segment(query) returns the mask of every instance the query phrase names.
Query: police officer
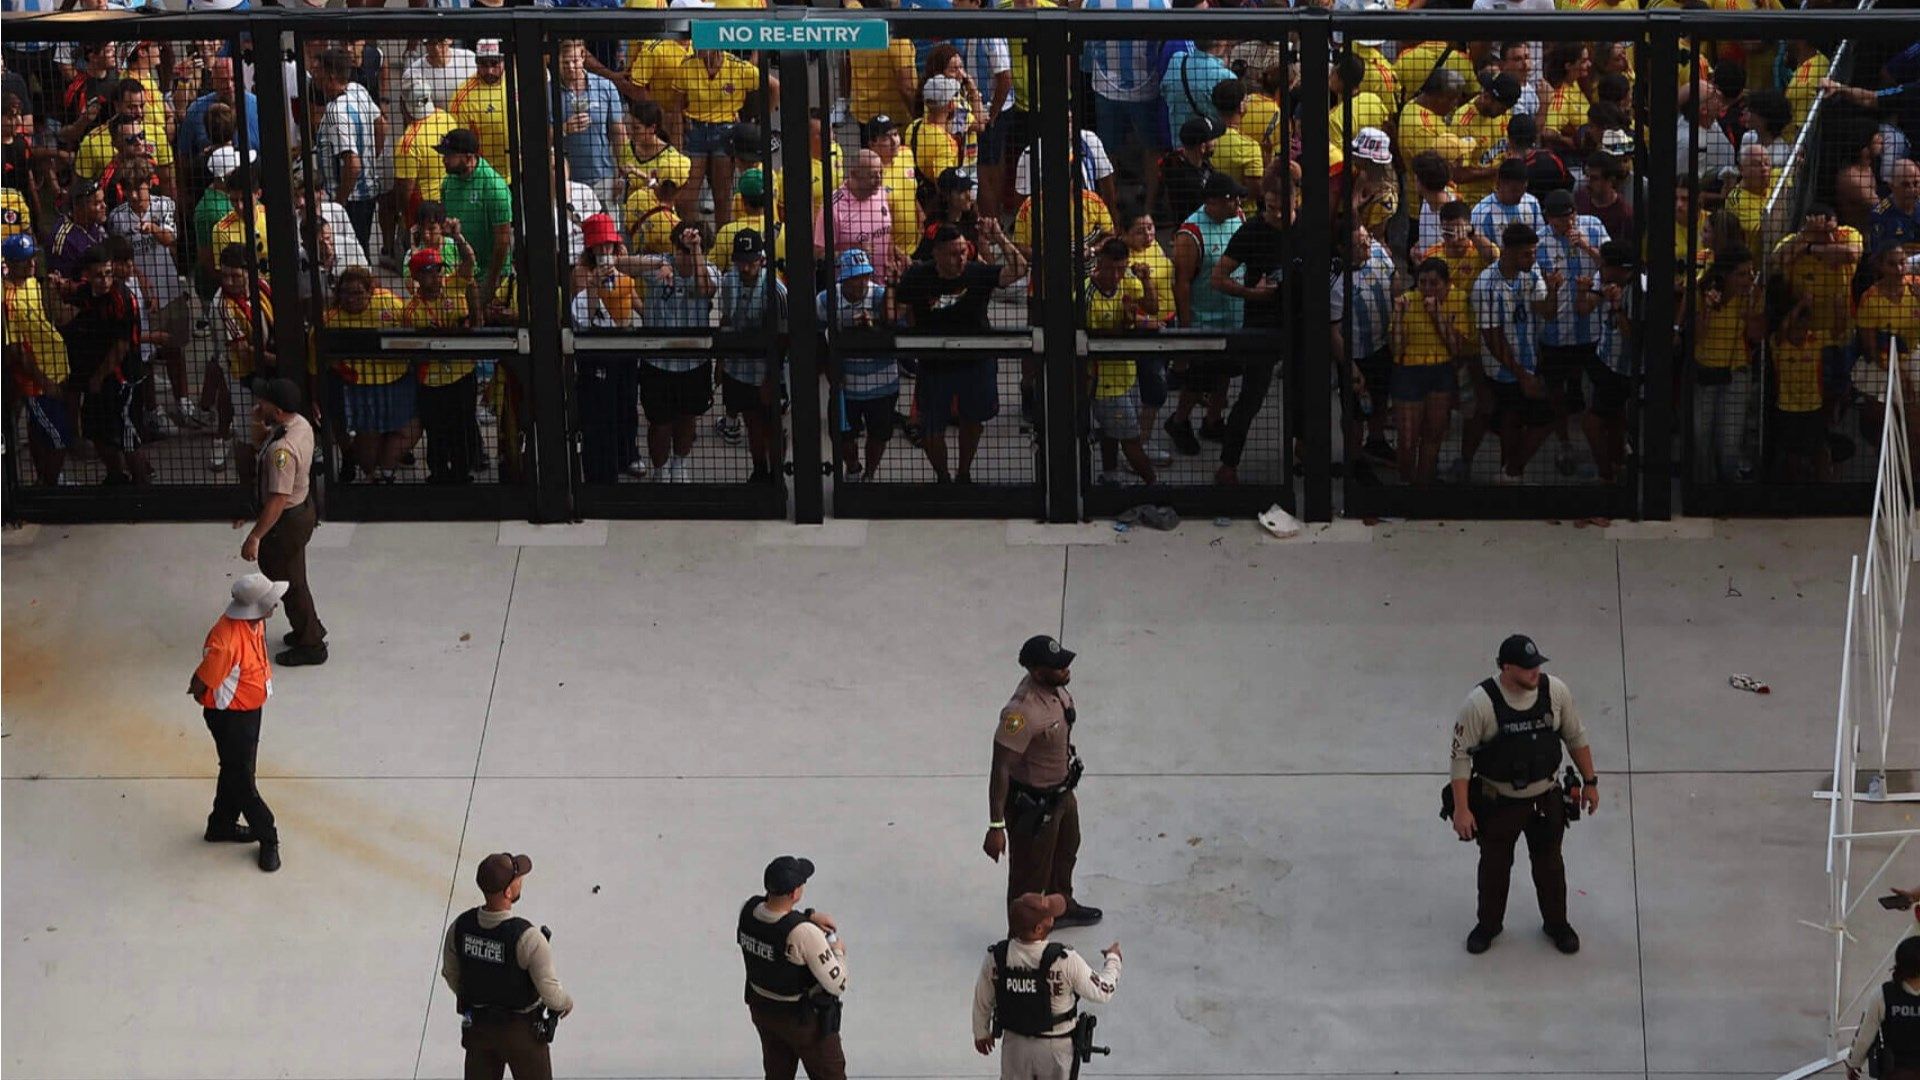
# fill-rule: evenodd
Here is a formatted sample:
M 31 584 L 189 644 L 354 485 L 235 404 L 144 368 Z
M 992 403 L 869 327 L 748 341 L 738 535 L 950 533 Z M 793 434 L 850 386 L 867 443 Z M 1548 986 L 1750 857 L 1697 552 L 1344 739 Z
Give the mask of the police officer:
M 1503 641 L 1497 654 L 1498 674 L 1470 690 L 1453 731 L 1451 758 L 1452 823 L 1460 840 L 1478 839 L 1479 851 L 1477 920 L 1465 943 L 1470 954 L 1484 953 L 1502 930 L 1515 845 L 1524 833 L 1544 931 L 1563 954 L 1579 950 L 1579 937 L 1567 922 L 1565 870 L 1560 847 L 1566 823 L 1565 795 L 1555 778 L 1564 743 L 1582 777 L 1581 791 L 1588 814 L 1598 809 L 1599 792 L 1592 754 L 1567 684 L 1538 670 L 1547 661 L 1530 638 L 1516 634 Z
M 1106 1002 L 1114 995 L 1121 968 L 1121 953 L 1118 941 L 1103 950 L 1104 966 L 1098 973 L 1069 946 L 1048 941 L 1048 934 L 1067 909 L 1063 896 L 1027 893 L 1009 903 L 1010 937 L 989 948 L 975 987 L 972 1015 L 974 1045 L 982 1056 L 991 1053 L 996 1037 L 1004 1035 L 1001 1051 L 1001 1080 L 1067 1080 L 1073 1069 L 1072 1037 L 1078 1016 L 1077 1000 Z
M 764 894 L 749 898 L 739 912 L 737 938 L 746 966 L 745 999 L 760 1039 L 766 1080 L 792 1080 L 802 1064 L 810 1080 L 846 1080 L 846 1064 L 839 1034 L 840 1002 L 848 984 L 845 951 L 833 920 L 826 914 L 797 907 L 815 867 L 809 860 L 784 854 L 770 862 L 763 873 Z
M 254 477 L 259 513 L 242 545 L 241 554 L 248 562 L 258 560 L 261 570 L 272 579 L 290 582 L 284 605 L 292 629 L 283 639 L 291 648 L 276 655 L 276 662 L 284 666 L 318 665 L 327 661 L 326 629 L 318 617 L 308 583 L 305 551 L 316 525 L 316 513 L 310 497 L 310 471 L 314 450 L 314 431 L 300 411 L 303 395 L 291 379 L 277 378 L 266 381 L 256 389 L 256 416 L 266 429 L 255 460 Z M 236 529 L 247 523 L 235 522 Z
M 1079 904 L 1074 897 L 1072 880 L 1080 838 L 1075 790 L 1083 769 L 1070 740 L 1077 713 L 1066 687 L 1074 654 L 1049 635 L 1028 638 L 1019 653 L 1019 664 L 1028 671 L 1001 712 L 995 736 L 989 787 L 989 825 L 982 850 L 996 862 L 1007 852 L 1009 901 L 1027 893 L 1058 894 L 1067 905 L 1055 923 L 1061 927 L 1092 925 L 1102 918 L 1100 909 Z
M 1882 1043 L 1880 1068 L 1876 1074 L 1880 1080 L 1920 1080 L 1920 937 L 1910 936 L 1901 941 L 1895 951 L 1892 978 L 1883 984 L 1880 993 L 1869 1002 L 1846 1062 L 1848 1080 L 1858 1080 L 1860 1069 L 1877 1038 Z
M 522 894 L 524 878 L 533 868 L 529 855 L 496 853 L 480 861 L 476 880 L 486 902 L 463 913 L 451 925 L 444 941 L 442 974 L 462 1016 L 465 1075 L 499 1077 L 509 1068 L 515 1080 L 552 1080 L 549 1035 L 543 1028 L 542 1005 L 561 1018 L 572 1011 L 574 1002 L 558 980 L 546 929 L 512 913 Z

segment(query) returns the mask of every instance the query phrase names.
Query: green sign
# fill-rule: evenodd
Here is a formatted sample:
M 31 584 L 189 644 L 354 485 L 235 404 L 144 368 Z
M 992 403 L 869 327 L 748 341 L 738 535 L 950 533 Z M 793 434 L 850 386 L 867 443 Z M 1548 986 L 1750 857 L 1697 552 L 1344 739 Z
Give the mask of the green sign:
M 889 44 L 888 23 L 881 19 L 819 19 L 804 18 L 780 20 L 715 19 L 691 20 L 692 48 L 712 50 L 885 50 Z

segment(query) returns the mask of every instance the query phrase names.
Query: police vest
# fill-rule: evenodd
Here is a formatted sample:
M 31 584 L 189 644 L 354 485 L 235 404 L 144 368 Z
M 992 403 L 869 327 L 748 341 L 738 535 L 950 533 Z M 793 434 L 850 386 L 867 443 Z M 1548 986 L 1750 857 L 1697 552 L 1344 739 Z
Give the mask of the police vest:
M 476 1007 L 524 1011 L 539 1003 L 540 997 L 531 975 L 517 960 L 517 944 L 532 924 L 524 918 L 513 917 L 492 928 L 485 928 L 479 921 L 480 908 L 472 908 L 457 918 L 454 927 L 460 974 L 460 1004 L 463 1009 Z
M 753 916 L 754 909 L 764 901 L 764 896 L 755 896 L 745 903 L 739 914 L 737 939 L 743 955 L 749 984 L 768 994 L 784 997 L 796 997 L 804 994 L 817 984 L 811 972 L 805 965 L 792 963 L 786 959 L 786 943 L 793 929 L 807 920 L 807 916 L 799 911 L 790 911 L 776 922 L 769 924 Z
M 1904 1068 L 1920 1067 L 1920 996 L 1907 991 L 1898 979 L 1883 983 L 1882 990 L 1885 1016 L 1880 1033 L 1886 1063 Z
M 1488 677 L 1480 686 L 1491 702 L 1499 730 L 1493 740 L 1472 752 L 1475 773 L 1487 779 L 1521 787 L 1552 778 L 1561 760 L 1561 738 L 1552 725 L 1550 678 L 1542 674 L 1535 702 L 1526 712 L 1517 711 L 1508 704 L 1496 680 Z
M 1045 947 L 1038 969 L 1009 967 L 1007 957 L 1010 941 L 1004 940 L 989 948 L 994 962 L 994 983 L 995 999 L 994 1028 L 1032 1037 L 1049 1037 L 1052 1028 L 1077 1016 L 1077 1002 L 1061 1014 L 1053 1014 L 1050 974 L 1053 967 L 1069 950 L 1061 943 L 1050 943 Z

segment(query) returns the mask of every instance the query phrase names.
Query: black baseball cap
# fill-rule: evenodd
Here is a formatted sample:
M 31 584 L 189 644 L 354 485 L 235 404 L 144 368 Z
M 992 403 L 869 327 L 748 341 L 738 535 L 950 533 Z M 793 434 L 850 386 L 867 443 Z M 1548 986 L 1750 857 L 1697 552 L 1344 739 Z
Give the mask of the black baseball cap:
M 1193 116 L 1183 123 L 1178 133 L 1182 146 L 1197 146 L 1218 138 L 1221 133 L 1211 118 L 1204 116 Z
M 766 255 L 766 249 L 760 233 L 753 229 L 742 229 L 735 236 L 732 243 L 732 258 L 737 260 L 758 258 Z
M 1522 89 L 1516 78 L 1503 72 L 1490 76 L 1482 75 L 1479 80 L 1482 88 L 1496 100 L 1509 107 L 1517 103 L 1522 95 Z
M 1525 668 L 1536 668 L 1547 662 L 1548 658 L 1541 654 L 1533 640 L 1526 635 L 1515 634 L 1508 637 L 1502 642 L 1497 656 L 1498 662 L 1502 665 L 1512 665 Z
M 814 863 L 804 858 L 790 855 L 781 855 L 767 865 L 763 875 L 763 884 L 768 895 L 783 895 L 791 893 L 808 881 L 815 871 Z
M 1041 667 L 1055 669 L 1066 669 L 1072 662 L 1077 654 L 1066 649 L 1054 637 L 1047 635 L 1037 635 L 1028 639 L 1023 645 L 1019 654 L 1019 662 L 1022 667 L 1031 668 Z
M 1556 188 L 1546 193 L 1541 200 L 1542 209 L 1545 216 L 1554 217 L 1572 214 L 1575 212 L 1575 202 L 1572 193 L 1564 188 Z
M 282 410 L 289 412 L 298 412 L 302 406 L 303 396 L 297 383 L 286 377 L 257 381 L 254 391 L 256 396 Z
M 1247 189 L 1223 171 L 1213 170 L 1207 174 L 1202 184 L 1201 194 L 1204 199 L 1227 198 L 1241 198 L 1247 196 Z
M 948 167 L 939 174 L 937 181 L 937 190 L 943 193 L 954 193 L 972 190 L 978 183 L 973 169 L 961 167 Z
M 891 131 L 898 130 L 899 126 L 895 120 L 885 113 L 875 116 L 864 125 L 864 132 L 867 140 L 871 141 Z
M 443 154 L 454 153 L 477 154 L 481 148 L 477 136 L 472 130 L 465 128 L 454 128 L 446 133 L 435 147 L 436 151 Z

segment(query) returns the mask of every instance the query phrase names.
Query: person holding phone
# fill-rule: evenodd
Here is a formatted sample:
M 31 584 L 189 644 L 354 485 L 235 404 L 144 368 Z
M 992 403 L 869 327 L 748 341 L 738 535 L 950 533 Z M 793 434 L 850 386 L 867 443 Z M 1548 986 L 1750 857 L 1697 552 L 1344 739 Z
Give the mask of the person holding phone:
M 1567 920 L 1567 890 L 1561 844 L 1566 822 L 1565 797 L 1556 779 L 1563 743 L 1580 771 L 1584 809 L 1589 816 L 1599 808 L 1599 789 L 1592 754 L 1571 692 L 1565 683 L 1539 671 L 1547 661 L 1531 638 L 1516 633 L 1503 641 L 1497 654 L 1498 675 L 1484 680 L 1470 692 L 1453 729 L 1450 776 L 1453 828 L 1462 841 L 1477 840 L 1479 851 L 1477 922 L 1465 941 L 1468 953 L 1483 954 L 1502 930 L 1515 845 L 1525 835 L 1544 931 L 1563 955 L 1577 953 L 1581 942 Z

